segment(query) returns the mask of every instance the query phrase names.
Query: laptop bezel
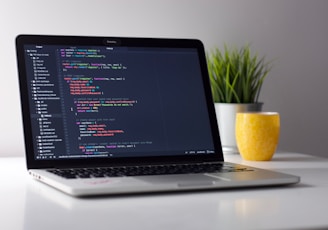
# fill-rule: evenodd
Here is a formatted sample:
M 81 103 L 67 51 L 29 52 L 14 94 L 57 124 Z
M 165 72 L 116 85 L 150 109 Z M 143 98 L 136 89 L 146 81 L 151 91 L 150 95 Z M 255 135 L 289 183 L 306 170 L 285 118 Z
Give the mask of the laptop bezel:
M 105 37 L 73 36 L 32 35 L 20 35 L 16 37 L 16 46 L 21 105 L 26 156 L 27 168 L 31 169 L 71 167 L 86 167 L 118 165 L 158 164 L 180 162 L 199 162 L 224 161 L 215 111 L 208 74 L 205 51 L 203 43 L 197 39 L 157 38 L 149 38 Z M 102 158 L 74 159 L 52 160 L 36 160 L 34 151 L 29 102 L 27 89 L 28 85 L 26 73 L 24 47 L 25 44 L 51 45 L 80 45 L 123 46 L 157 47 L 196 48 L 198 51 L 206 100 L 215 152 L 214 154 L 198 155 L 145 157 L 129 158 Z

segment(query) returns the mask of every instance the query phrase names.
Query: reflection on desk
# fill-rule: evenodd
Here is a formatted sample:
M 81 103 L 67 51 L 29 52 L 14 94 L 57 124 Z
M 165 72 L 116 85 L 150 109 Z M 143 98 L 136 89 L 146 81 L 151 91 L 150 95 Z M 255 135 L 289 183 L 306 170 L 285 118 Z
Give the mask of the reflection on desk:
M 0 158 L 0 168 L 8 170 L 7 176 L 0 175 L 0 181 L 4 182 L 0 192 L 1 211 L 0 224 L 0 229 L 10 229 L 14 230 L 23 229 L 41 230 L 64 229 L 95 229 L 99 230 L 106 229 L 168 229 L 172 230 L 181 229 L 266 229 L 302 229 L 328 227 L 326 208 L 328 204 L 328 180 L 328 160 L 295 153 L 278 153 L 271 162 L 250 162 L 242 160 L 238 155 L 225 156 L 227 161 L 280 171 L 301 176 L 301 183 L 293 186 L 279 187 L 225 190 L 218 191 L 160 194 L 87 198 L 76 198 L 68 196 L 28 177 L 24 163 L 24 159 L 14 158 Z

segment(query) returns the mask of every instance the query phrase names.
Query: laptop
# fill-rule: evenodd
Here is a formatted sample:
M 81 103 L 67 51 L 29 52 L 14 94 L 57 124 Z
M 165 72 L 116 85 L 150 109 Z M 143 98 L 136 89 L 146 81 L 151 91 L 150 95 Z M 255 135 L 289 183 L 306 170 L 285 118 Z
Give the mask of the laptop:
M 27 168 L 30 175 L 36 179 L 72 196 L 83 196 L 201 190 L 295 184 L 301 179 L 296 176 L 229 163 L 224 160 L 211 92 L 203 43 L 196 39 L 146 38 L 36 35 L 19 35 L 16 39 L 16 45 Z

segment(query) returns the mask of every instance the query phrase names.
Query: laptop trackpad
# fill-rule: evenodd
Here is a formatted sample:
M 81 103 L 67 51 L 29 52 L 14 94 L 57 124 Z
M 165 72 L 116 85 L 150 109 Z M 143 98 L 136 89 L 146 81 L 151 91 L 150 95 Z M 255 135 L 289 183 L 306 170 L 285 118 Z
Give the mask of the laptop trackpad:
M 152 176 L 148 176 L 140 178 L 138 176 L 138 179 L 154 184 L 163 184 L 167 183 L 172 184 L 176 184 L 180 187 L 187 187 L 192 186 L 190 187 L 199 186 L 208 186 L 213 185 L 218 182 L 224 180 L 222 177 L 222 179 L 218 177 L 212 177 L 207 175 L 201 174 L 178 174 L 176 175 L 168 175 Z

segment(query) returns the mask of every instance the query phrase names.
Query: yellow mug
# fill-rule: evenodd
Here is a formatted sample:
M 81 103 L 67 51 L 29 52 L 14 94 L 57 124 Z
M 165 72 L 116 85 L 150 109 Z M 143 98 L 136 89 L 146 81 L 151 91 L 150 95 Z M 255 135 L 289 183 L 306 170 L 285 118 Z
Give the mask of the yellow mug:
M 239 152 L 243 159 L 247 160 L 260 161 L 266 161 L 271 160 L 276 150 L 278 144 L 280 131 L 280 118 L 279 113 L 273 112 L 244 112 L 236 114 L 235 133 L 236 137 L 236 141 Z

